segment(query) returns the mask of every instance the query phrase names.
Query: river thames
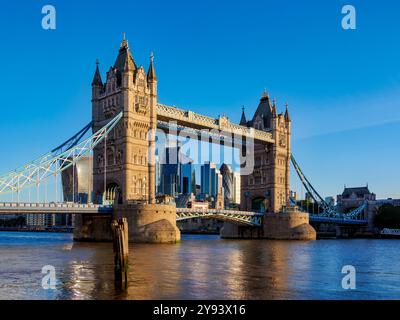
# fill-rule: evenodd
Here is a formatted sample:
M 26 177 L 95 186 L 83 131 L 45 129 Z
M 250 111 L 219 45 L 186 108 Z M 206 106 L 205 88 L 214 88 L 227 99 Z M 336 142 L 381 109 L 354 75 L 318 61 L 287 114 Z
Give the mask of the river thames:
M 255 240 L 223 240 L 213 235 L 183 235 L 180 243 L 174 245 L 130 244 L 130 256 L 129 287 L 126 293 L 117 292 L 114 288 L 112 243 L 74 243 L 71 234 L 8 232 L 0 232 L 0 299 L 400 299 L 400 241 L 367 239 L 343 240 L 322 240 L 306 242 Z M 341 283 L 344 276 L 341 272 L 343 265 L 353 265 L 356 269 L 356 290 L 343 290 Z M 41 272 L 44 265 L 54 266 L 57 280 L 56 289 L 43 289 L 41 283 L 44 276 Z

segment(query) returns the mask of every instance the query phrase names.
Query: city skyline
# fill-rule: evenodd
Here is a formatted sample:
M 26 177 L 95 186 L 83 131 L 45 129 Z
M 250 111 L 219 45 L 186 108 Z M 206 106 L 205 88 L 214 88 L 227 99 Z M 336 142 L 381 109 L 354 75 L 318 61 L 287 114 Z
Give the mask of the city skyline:
M 394 11 L 400 4 L 353 1 L 358 14 L 357 30 L 347 31 L 340 28 L 340 1 L 333 1 L 328 4 L 309 1 L 301 4 L 252 1 L 243 5 L 205 2 L 198 4 L 171 3 L 167 11 L 162 2 L 151 4 L 120 2 L 127 10 L 116 17 L 108 15 L 108 4 L 99 4 L 95 15 L 91 16 L 90 24 L 85 20 L 95 2 L 71 6 L 55 1 L 59 19 L 56 31 L 45 31 L 40 28 L 40 4 L 29 4 L 2 12 L 2 37 L 10 49 L 0 52 L 1 61 L 24 61 L 24 63 L 4 63 L 4 71 L 7 75 L 0 82 L 4 90 L 3 101 L 5 106 L 1 134 L 12 139 L 3 139 L 3 150 L 7 150 L 7 160 L 0 164 L 0 172 L 12 170 L 15 164 L 23 164 L 55 146 L 90 120 L 90 83 L 98 57 L 102 76 L 114 61 L 115 50 L 125 31 L 137 62 L 147 67 L 149 53 L 154 50 L 157 73 L 160 80 L 159 101 L 216 117 L 220 114 L 227 114 L 232 121 L 239 123 L 242 104 L 248 117 L 254 113 L 264 87 L 276 100 L 280 111 L 284 111 L 284 103 L 288 101 L 293 123 L 293 152 L 308 177 L 324 196 L 335 196 L 343 191 L 343 186 L 360 186 L 368 184 L 378 198 L 400 198 L 400 191 L 395 182 L 400 178 L 395 162 L 400 153 L 396 148 L 396 135 L 400 126 L 399 92 L 398 43 L 390 40 L 395 38 L 398 23 Z M 136 20 L 125 19 L 133 9 L 144 13 L 153 11 L 153 22 L 147 25 L 148 14 L 134 16 Z M 25 81 L 24 94 L 20 94 L 15 84 Z M 16 28 L 4 28 L 8 24 L 19 23 L 22 18 L 25 22 Z M 108 27 L 101 33 L 96 31 L 101 22 Z M 295 175 L 292 168 L 292 189 L 296 189 Z M 113 18 L 125 22 L 113 25 Z M 217 19 L 223 11 L 223 23 Z M 35 65 L 29 63 L 29 59 L 35 59 Z M 172 18 L 174 23 L 164 24 Z

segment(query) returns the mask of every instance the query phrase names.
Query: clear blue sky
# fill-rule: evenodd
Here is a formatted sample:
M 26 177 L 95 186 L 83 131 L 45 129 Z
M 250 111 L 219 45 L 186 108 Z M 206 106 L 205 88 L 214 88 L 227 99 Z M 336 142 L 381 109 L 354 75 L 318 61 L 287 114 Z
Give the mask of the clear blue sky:
M 3 3 L 0 15 L 0 32 L 2 47 L 0 58 L 2 69 L 0 81 L 2 99 L 0 171 L 8 171 L 46 152 L 82 127 L 91 119 L 91 84 L 96 58 L 100 58 L 102 75 L 114 63 L 123 32 L 127 35 L 136 63 L 147 68 L 149 52 L 154 51 L 159 82 L 159 101 L 213 116 L 224 113 L 234 121 L 240 121 L 241 106 L 245 104 L 248 117 L 255 110 L 262 91 L 266 88 L 282 110 L 285 102 L 289 103 L 293 124 L 293 152 L 308 177 L 323 195 L 335 195 L 342 191 L 343 185 L 356 186 L 367 184 L 380 197 L 400 197 L 399 137 L 400 129 L 400 41 L 400 3 L 395 1 L 349 1 L 357 9 L 357 29 L 344 31 L 341 27 L 341 8 L 348 1 L 233 1 L 119 1 L 17 1 Z M 41 7 L 50 3 L 57 8 L 57 29 L 49 32 L 41 28 Z M 299 186 L 294 178 L 293 187 Z

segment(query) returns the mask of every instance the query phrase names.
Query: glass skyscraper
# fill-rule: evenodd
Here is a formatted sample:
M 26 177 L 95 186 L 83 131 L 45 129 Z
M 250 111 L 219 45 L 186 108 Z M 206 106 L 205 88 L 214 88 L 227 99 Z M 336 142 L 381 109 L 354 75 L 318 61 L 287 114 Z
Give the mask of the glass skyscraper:
M 185 164 L 181 164 L 181 168 L 180 173 L 181 173 L 180 182 L 180 193 L 185 194 L 192 194 L 190 193 L 196 194 L 195 168 L 192 163 L 187 163 Z
M 223 186 L 222 183 L 222 176 L 219 171 L 219 170 L 216 169 L 216 165 L 214 163 L 206 162 L 205 164 L 201 166 L 201 194 L 204 196 L 208 196 L 213 197 L 215 198 L 218 193 Z

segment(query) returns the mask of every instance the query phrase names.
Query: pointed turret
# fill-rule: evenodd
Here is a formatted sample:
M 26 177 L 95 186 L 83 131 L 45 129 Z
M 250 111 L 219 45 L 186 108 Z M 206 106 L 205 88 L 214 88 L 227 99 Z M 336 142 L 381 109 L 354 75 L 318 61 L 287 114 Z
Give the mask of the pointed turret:
M 114 69 L 117 69 L 117 73 L 119 77 L 122 72 L 132 71 L 136 71 L 137 67 L 131 54 L 128 43 L 124 34 L 124 37 L 121 43 L 118 56 L 114 64 Z
M 271 114 L 272 108 L 270 101 L 269 95 L 267 91 L 264 91 L 260 100 L 259 106 L 258 107 L 254 115 L 253 120 L 258 114 L 261 118 L 262 114 L 266 118 Z
M 96 70 L 93 78 L 92 85 L 93 86 L 103 86 L 103 84 L 100 73 L 99 68 L 99 62 L 100 61 L 96 60 Z
M 147 75 L 147 82 L 157 81 L 157 77 L 155 72 L 154 63 L 154 57 L 153 53 L 151 53 L 150 58 L 150 64 Z
M 125 62 L 124 60 L 123 72 L 132 72 L 136 70 L 136 67 L 132 58 L 129 58 L 130 54 L 129 50 L 129 55 L 126 55 Z
M 245 126 L 247 125 L 247 122 L 244 109 L 244 105 L 242 108 L 242 113 L 240 123 L 240 125 Z
M 255 123 L 256 119 L 262 119 L 264 128 L 269 128 L 270 126 L 271 121 L 272 117 L 272 107 L 268 92 L 265 89 L 260 100 L 260 102 L 254 115 L 252 120 L 249 122 L 251 127 Z
M 272 114 L 273 118 L 276 118 L 277 116 L 276 102 L 275 98 L 273 101 L 272 110 Z
M 291 122 L 291 121 L 288 109 L 288 105 L 286 102 L 286 108 L 284 118 L 285 116 L 285 121 L 287 122 Z

